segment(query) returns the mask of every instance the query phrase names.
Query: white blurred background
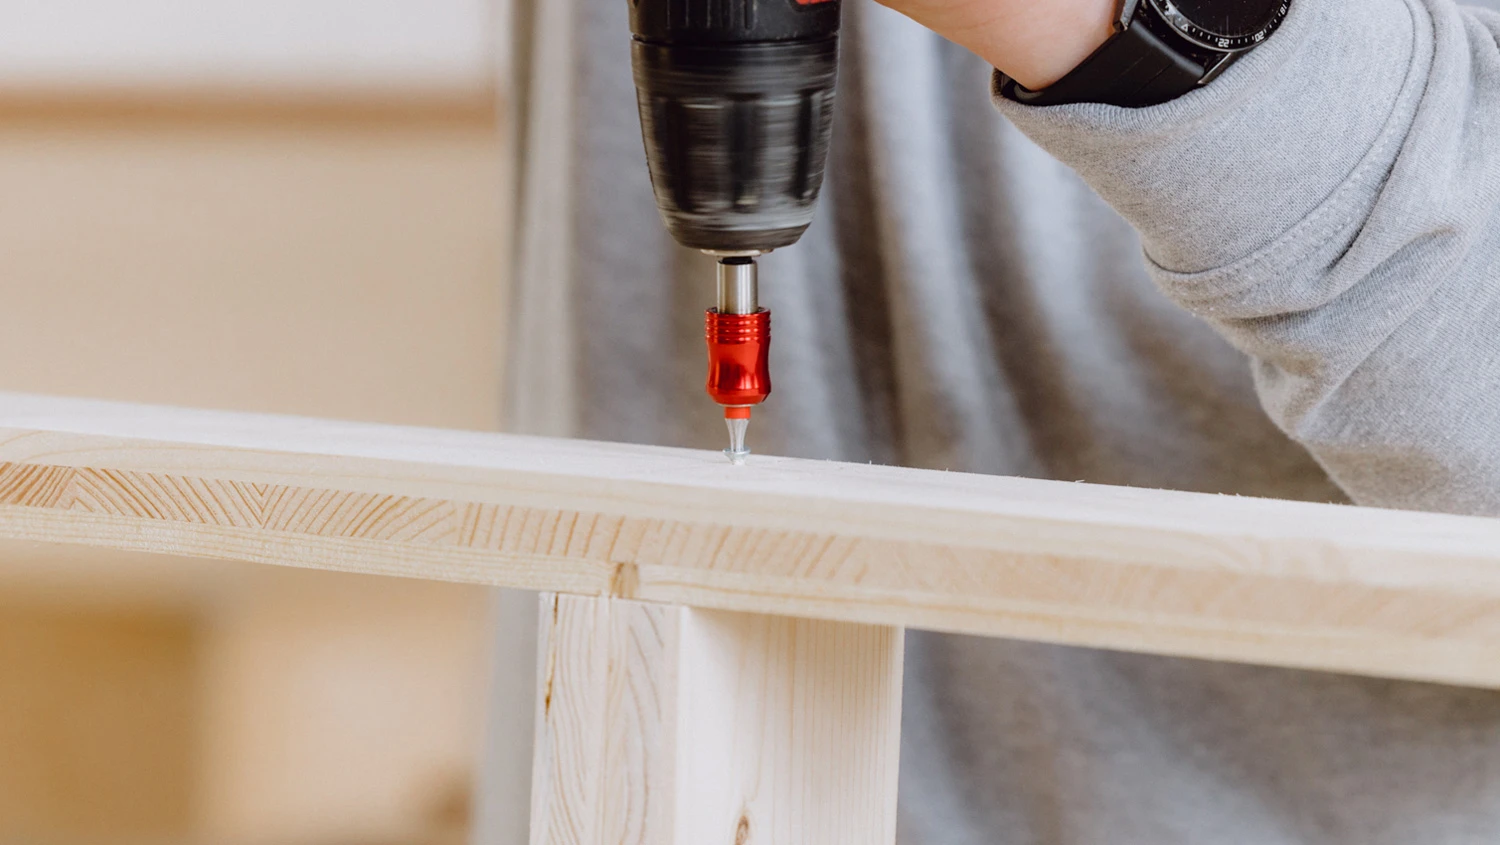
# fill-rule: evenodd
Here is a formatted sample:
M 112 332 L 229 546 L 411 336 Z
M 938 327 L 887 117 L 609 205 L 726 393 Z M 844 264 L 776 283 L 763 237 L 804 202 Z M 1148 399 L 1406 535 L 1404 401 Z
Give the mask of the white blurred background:
M 497 427 L 504 320 L 505 13 L 495 0 L 0 0 L 0 389 L 476 429 Z M 452 843 L 467 839 L 488 684 L 490 596 L 479 588 L 16 544 L 0 545 L 0 842 Z
M 498 8 L 489 0 L 210 0 L 48 0 L 44 2 L 7 1 L 0 4 L 0 79 L 9 85 L 64 84 L 109 87 L 196 87 L 217 86 L 312 90 L 343 88 L 380 92 L 395 89 L 448 91 L 488 86 L 496 64 Z

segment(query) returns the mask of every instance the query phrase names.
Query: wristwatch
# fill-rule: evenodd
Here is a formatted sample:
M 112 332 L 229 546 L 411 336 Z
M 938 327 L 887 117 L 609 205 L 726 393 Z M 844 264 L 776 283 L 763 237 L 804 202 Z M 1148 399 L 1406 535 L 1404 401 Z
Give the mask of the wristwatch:
M 1110 39 L 1069 74 L 1045 89 L 1034 91 L 997 72 L 999 94 L 1020 103 L 1043 106 L 1076 103 L 1101 103 L 1138 109 L 1170 101 L 1212 81 L 1237 60 L 1267 40 L 1285 20 L 1293 0 L 1122 0 Z

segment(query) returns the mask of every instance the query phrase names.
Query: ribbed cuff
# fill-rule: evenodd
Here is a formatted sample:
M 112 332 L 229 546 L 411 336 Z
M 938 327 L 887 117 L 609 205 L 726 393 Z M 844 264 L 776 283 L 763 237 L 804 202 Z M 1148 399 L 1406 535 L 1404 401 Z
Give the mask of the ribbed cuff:
M 1421 74 L 1412 69 L 1431 48 L 1430 27 L 1419 26 L 1409 0 L 1295 0 L 1287 21 L 1271 39 L 1204 88 L 1161 106 L 1135 110 L 1095 104 L 1030 107 L 996 95 L 995 105 L 1028 136 L 1075 170 L 1137 229 L 1165 287 L 1181 282 L 1185 299 L 1204 292 L 1202 286 L 1249 285 L 1354 227 L 1389 172 L 1420 97 Z

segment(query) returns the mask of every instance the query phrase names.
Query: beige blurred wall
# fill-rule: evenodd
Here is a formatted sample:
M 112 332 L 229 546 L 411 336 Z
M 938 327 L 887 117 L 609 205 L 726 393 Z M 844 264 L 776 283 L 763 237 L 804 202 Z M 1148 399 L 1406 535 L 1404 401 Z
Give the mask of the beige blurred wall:
M 0 606 L 0 808 L 0 841 L 56 841 L 62 836 L 103 841 L 126 831 L 167 835 L 185 829 L 193 822 L 193 735 L 183 729 L 193 724 L 198 704 L 192 619 L 180 613 L 160 610 L 83 608 L 61 604 L 17 603 L 14 596 Z
M 485 86 L 491 82 L 499 48 L 496 24 L 503 12 L 497 0 L 173 0 L 46 0 L 0 0 L 0 85 L 31 87 L 63 85 L 96 89 L 199 87 L 252 87 L 259 90 L 420 90 L 440 92 Z
M 485 699 L 486 593 L 451 584 L 346 577 L 330 573 L 298 572 L 293 576 L 252 578 L 245 593 L 205 622 L 200 796 L 197 829 L 211 841 L 304 842 L 461 842 L 467 825 Z
M 502 321 L 499 276 L 500 158 L 492 111 L 457 103 L 454 113 L 389 110 L 288 110 L 248 103 L 242 113 L 227 105 L 196 119 L 190 106 L 176 112 L 109 114 L 104 105 L 28 109 L 0 99 L 0 388 L 179 404 L 488 429 L 497 422 Z
M 0 389 L 480 429 L 498 422 L 504 298 L 500 283 L 503 180 L 500 125 L 491 90 L 476 90 L 434 100 L 180 96 L 0 95 Z M 0 841 L 328 843 L 456 842 L 462 839 L 484 705 L 487 595 L 473 587 L 6 543 L 0 560 Z

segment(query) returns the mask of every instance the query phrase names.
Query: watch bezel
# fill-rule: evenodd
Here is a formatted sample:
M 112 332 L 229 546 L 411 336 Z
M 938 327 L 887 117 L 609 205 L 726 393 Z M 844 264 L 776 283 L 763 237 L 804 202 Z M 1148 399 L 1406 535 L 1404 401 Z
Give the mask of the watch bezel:
M 1206 29 L 1190 19 L 1170 0 L 1144 0 L 1168 26 L 1181 36 L 1197 46 L 1223 53 L 1235 53 L 1250 50 L 1260 45 L 1285 21 L 1293 0 L 1281 0 L 1271 20 L 1260 29 L 1252 33 L 1232 37 Z

